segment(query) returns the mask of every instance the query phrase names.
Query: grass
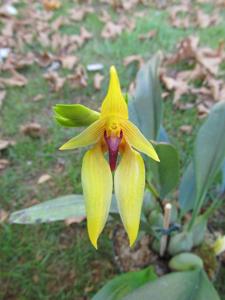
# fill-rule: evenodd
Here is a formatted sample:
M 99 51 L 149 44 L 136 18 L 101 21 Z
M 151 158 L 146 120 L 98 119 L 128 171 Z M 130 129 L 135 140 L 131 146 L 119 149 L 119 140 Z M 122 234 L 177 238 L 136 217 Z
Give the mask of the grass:
M 81 24 L 93 33 L 94 38 L 89 41 L 75 54 L 80 57 L 80 62 L 85 65 L 96 62 L 104 63 L 104 73 L 105 77 L 101 92 L 96 92 L 93 87 L 93 75 L 89 73 L 88 87 L 80 90 L 73 89 L 67 85 L 57 93 L 51 91 L 47 82 L 43 77 L 43 70 L 35 65 L 23 70 L 24 75 L 29 79 L 28 85 L 23 88 L 7 88 L 7 98 L 1 111 L 0 127 L 3 138 L 11 138 L 16 141 L 16 145 L 4 151 L 2 156 L 10 161 L 11 165 L 1 174 L 1 191 L 0 195 L 1 205 L 6 211 L 12 211 L 29 206 L 38 201 L 44 201 L 60 195 L 72 193 L 81 193 L 80 172 L 81 160 L 83 151 L 59 152 L 57 148 L 78 131 L 71 129 L 63 129 L 53 122 L 51 107 L 55 104 L 60 102 L 71 103 L 81 99 L 91 107 L 98 107 L 100 102 L 103 98 L 107 87 L 107 74 L 109 66 L 113 64 L 118 68 L 123 89 L 127 92 L 129 84 L 136 74 L 136 69 L 133 65 L 126 69 L 122 63 L 124 58 L 129 55 L 138 54 L 147 59 L 159 49 L 168 54 L 174 49 L 179 40 L 191 34 L 198 34 L 202 45 L 217 47 L 221 39 L 225 34 L 225 24 L 224 20 L 218 25 L 204 29 L 196 29 L 192 28 L 185 30 L 172 28 L 168 21 L 167 11 L 151 8 L 145 17 L 137 19 L 137 26 L 131 33 L 125 32 L 119 37 L 113 41 L 103 40 L 100 35 L 103 25 L 95 14 L 90 14 L 81 22 L 62 27 L 61 32 L 65 34 L 73 34 L 78 32 Z M 112 261 L 112 248 L 107 232 L 101 237 L 99 251 L 95 251 L 90 244 L 85 227 L 78 225 L 66 226 L 62 223 L 32 226 L 1 225 L 0 230 L 0 239 L 1 275 L 2 287 L 0 293 L 0 299 L 15 299 L 19 300 L 32 299 L 48 300 L 53 299 L 65 300 L 76 299 L 84 299 L 91 296 L 107 279 L 112 277 L 117 271 Z M 185 165 L 192 150 L 193 141 L 199 125 L 195 109 L 182 112 L 173 108 L 170 97 L 165 103 L 164 112 L 164 124 L 175 144 L 181 150 L 181 163 Z M 38 121 L 46 131 L 40 139 L 33 139 L 22 134 L 19 129 L 21 125 L 31 121 Z M 139 42 L 138 36 L 155 28 L 159 33 L 150 41 Z M 66 16 L 72 6 L 70 1 L 63 1 L 62 9 L 55 12 L 54 20 L 61 15 Z M 180 134 L 179 127 L 184 124 L 193 125 L 195 131 L 190 135 Z M 52 175 L 52 180 L 42 185 L 36 184 L 39 176 L 45 173 Z M 44 95 L 44 99 L 34 103 L 32 99 L 40 93 Z M 21 2 L 18 6 L 21 15 L 26 7 L 26 2 Z M 43 50 L 37 42 L 36 50 Z M 210 11 L 210 7 L 205 5 L 205 9 Z M 116 18 L 115 12 L 109 12 Z M 30 50 L 29 46 L 25 51 Z M 140 10 L 145 9 L 140 6 Z

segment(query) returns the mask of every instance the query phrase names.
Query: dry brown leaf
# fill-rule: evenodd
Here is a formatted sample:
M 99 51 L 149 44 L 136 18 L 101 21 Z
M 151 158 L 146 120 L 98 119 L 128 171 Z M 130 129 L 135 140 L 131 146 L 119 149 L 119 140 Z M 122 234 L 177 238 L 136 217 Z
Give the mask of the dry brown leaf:
M 40 137 L 43 133 L 43 130 L 40 124 L 35 122 L 30 122 L 32 123 L 28 123 L 24 125 L 22 125 L 20 129 L 23 134 L 30 136 L 34 138 Z
M 195 36 L 189 36 L 181 41 L 178 45 L 177 47 L 178 49 L 176 53 L 168 58 L 166 62 L 168 64 L 175 64 L 181 61 L 189 59 L 194 59 L 196 58 L 196 54 L 198 51 L 199 38 Z
M 87 75 L 83 66 L 79 65 L 76 69 L 74 74 L 68 76 L 67 78 L 72 87 L 77 88 L 82 88 L 87 86 Z
M 87 14 L 89 13 L 93 13 L 94 11 L 93 7 L 85 6 L 81 6 L 83 7 L 76 7 L 76 8 L 71 10 L 70 13 L 70 19 L 73 21 L 82 21 Z
M 197 106 L 198 116 L 199 118 L 203 118 L 207 116 L 210 110 L 205 104 L 202 103 Z
M 86 217 L 84 216 L 80 216 L 82 217 L 70 217 L 64 220 L 65 224 L 68 226 L 75 223 L 78 224 L 76 223 L 81 223 L 82 221 L 86 219 Z
M 3 100 L 4 101 L 6 95 L 6 91 L 4 90 L 0 90 L 0 110 L 3 104 Z
M 61 6 L 61 2 L 58 0 L 41 0 L 43 1 L 43 5 L 46 10 L 51 10 L 49 11 L 59 9 Z
M 72 70 L 77 62 L 78 62 L 78 58 L 74 55 L 68 55 L 66 56 L 62 56 L 58 59 L 61 61 L 62 65 L 63 68 L 67 69 Z
M 0 159 L 0 171 L 1 171 L 5 169 L 9 166 L 10 163 L 9 160 L 5 159 Z
M 176 104 L 182 95 L 189 93 L 189 89 L 190 89 L 187 82 L 182 80 L 178 78 L 173 78 L 165 75 L 161 75 L 161 79 L 167 89 L 170 91 L 174 90 L 174 98 L 173 103 Z
M 0 78 L 0 83 L 10 86 L 16 86 L 20 87 L 25 86 L 28 82 L 28 81 L 25 76 L 24 76 L 13 70 L 12 71 L 12 77 L 8 78 Z
M 86 28 L 82 26 L 80 30 L 80 37 L 83 41 L 84 42 L 88 41 L 89 39 L 93 38 L 92 32 L 91 34 L 89 31 L 88 32 Z
M 188 5 L 184 4 L 182 5 L 176 5 L 169 9 L 170 17 L 170 21 L 172 26 L 178 28 L 183 28 L 185 29 L 189 27 L 191 22 L 190 17 L 188 13 L 190 12 L 190 8 Z
M 38 184 L 42 184 L 52 179 L 52 177 L 48 174 L 44 174 L 40 176 L 37 182 Z
M 8 218 L 9 214 L 8 212 L 2 209 L 0 209 L 0 223 L 1 223 L 5 222 Z
M 7 149 L 10 145 L 11 146 L 15 145 L 15 141 L 11 140 L 0 140 L 0 151 Z
M 149 40 L 156 36 L 157 32 L 157 30 L 150 30 L 149 32 L 139 35 L 139 40 L 143 41 L 145 40 Z
M 100 17 L 99 15 L 99 20 L 103 22 L 104 23 L 106 23 L 112 20 L 111 17 L 111 15 L 106 11 L 108 10 L 102 9 L 101 8 Z
M 219 23 L 220 18 L 218 13 L 214 13 L 210 15 L 205 14 L 202 10 L 198 9 L 196 13 L 196 23 L 198 27 L 202 28 L 206 28 L 210 26 L 215 25 Z
M 116 24 L 110 21 L 108 22 L 107 22 L 103 29 L 101 33 L 101 37 L 103 37 L 105 39 L 113 39 L 120 35 L 121 34 L 123 30 L 123 26 L 119 24 Z
M 44 78 L 48 80 L 51 86 L 53 91 L 56 92 L 58 92 L 64 85 L 66 79 L 59 76 L 60 75 L 56 72 L 49 72 L 44 75 Z
M 190 134 L 192 131 L 193 127 L 190 125 L 183 125 L 179 127 L 179 130 L 184 133 Z
M 39 94 L 35 96 L 32 100 L 35 102 L 37 102 L 44 99 L 44 95 L 43 94 Z
M 143 58 L 139 55 L 130 55 L 132 56 L 128 56 L 124 58 L 123 62 L 124 66 L 128 66 L 130 64 L 134 62 L 138 63 L 138 67 L 140 68 L 144 62 Z
M 98 73 L 96 73 L 94 77 L 94 87 L 96 90 L 100 90 L 101 89 L 101 85 L 104 78 L 104 76 L 102 74 Z

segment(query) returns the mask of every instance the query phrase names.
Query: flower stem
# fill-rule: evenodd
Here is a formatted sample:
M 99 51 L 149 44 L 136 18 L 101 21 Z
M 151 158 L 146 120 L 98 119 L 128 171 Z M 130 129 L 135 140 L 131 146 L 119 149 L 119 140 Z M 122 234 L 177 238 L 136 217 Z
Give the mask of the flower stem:
M 169 228 L 171 215 L 171 211 L 172 207 L 170 203 L 167 203 L 164 208 L 164 214 L 163 229 L 167 230 Z M 160 256 L 163 257 L 166 249 L 168 237 L 168 235 L 164 235 L 161 237 L 160 244 Z

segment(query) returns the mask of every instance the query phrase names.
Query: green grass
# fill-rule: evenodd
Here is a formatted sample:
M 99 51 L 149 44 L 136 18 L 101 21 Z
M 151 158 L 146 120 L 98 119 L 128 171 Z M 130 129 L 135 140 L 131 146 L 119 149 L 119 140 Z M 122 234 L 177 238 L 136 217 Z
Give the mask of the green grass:
M 43 70 L 35 65 L 23 70 L 24 75 L 30 79 L 28 85 L 22 88 L 7 88 L 7 98 L 1 111 L 0 125 L 2 137 L 15 139 L 16 145 L 3 152 L 2 157 L 9 159 L 11 165 L 1 175 L 1 207 L 8 211 L 12 211 L 26 207 L 37 201 L 44 201 L 60 195 L 72 193 L 81 193 L 80 170 L 83 151 L 60 152 L 56 149 L 68 139 L 76 134 L 78 130 L 61 128 L 53 121 L 51 107 L 58 102 L 72 103 L 80 99 L 91 107 L 97 108 L 104 96 L 107 87 L 108 69 L 113 63 L 118 69 L 123 90 L 127 91 L 130 83 L 134 78 L 137 70 L 134 65 L 124 68 L 123 59 L 128 55 L 139 54 L 147 61 L 155 51 L 161 50 L 166 54 L 172 52 L 178 41 L 191 34 L 198 34 L 201 44 L 205 46 L 217 47 L 221 39 L 225 34 L 225 21 L 216 26 L 201 30 L 192 28 L 185 30 L 171 28 L 166 11 L 151 8 L 145 17 L 137 19 L 136 28 L 131 33 L 125 32 L 119 37 L 113 41 L 103 40 L 100 36 L 103 25 L 95 14 L 89 14 L 84 21 L 64 26 L 59 30 L 65 34 L 77 34 L 81 24 L 93 33 L 94 38 L 88 42 L 76 54 L 84 65 L 91 63 L 100 62 L 104 64 L 104 72 L 105 77 L 101 92 L 96 92 L 93 88 L 93 75 L 89 73 L 88 88 L 76 90 L 67 85 L 57 93 L 52 92 L 47 82 L 43 77 Z M 104 233 L 100 240 L 99 252 L 94 250 L 88 239 L 85 227 L 80 225 L 74 225 L 68 227 L 62 223 L 46 225 L 31 226 L 1 225 L 0 230 L 0 258 L 2 287 L 0 293 L 0 299 L 34 300 L 57 299 L 62 300 L 81 299 L 85 296 L 89 297 L 109 278 L 117 271 L 112 262 L 112 247 L 108 234 Z M 173 108 L 171 96 L 165 101 L 164 114 L 164 124 L 175 144 L 180 151 L 182 165 L 186 164 L 191 153 L 194 137 L 200 123 L 197 117 L 195 109 L 183 112 Z M 46 131 L 39 139 L 34 139 L 24 136 L 20 131 L 20 126 L 31 121 L 38 121 Z M 140 42 L 137 36 L 155 28 L 159 32 L 152 40 Z M 54 20 L 60 15 L 67 16 L 72 5 L 69 1 L 64 1 L 61 9 L 55 12 Z M 180 134 L 179 127 L 184 124 L 190 124 L 195 129 L 191 135 Z M 42 185 L 36 184 L 39 176 L 45 173 L 52 175 L 52 180 Z M 40 93 L 44 95 L 44 99 L 34 103 L 32 99 Z M 20 15 L 26 7 L 26 2 L 18 4 Z M 36 42 L 33 46 L 38 51 L 44 50 Z M 32 46 L 26 46 L 24 51 L 32 50 Z M 109 11 L 116 18 L 115 12 Z M 205 10 L 211 10 L 206 5 Z M 140 10 L 147 9 L 140 6 Z M 181 101 L 190 101 L 185 98 Z

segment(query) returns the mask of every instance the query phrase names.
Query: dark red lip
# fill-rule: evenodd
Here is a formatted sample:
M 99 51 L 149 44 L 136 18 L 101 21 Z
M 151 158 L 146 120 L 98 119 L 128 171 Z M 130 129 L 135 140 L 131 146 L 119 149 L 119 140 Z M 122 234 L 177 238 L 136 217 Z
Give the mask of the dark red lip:
M 119 137 L 115 136 L 116 137 L 112 136 L 107 137 L 107 134 L 105 130 L 104 135 L 104 137 L 108 147 L 109 159 L 109 163 L 111 171 L 114 171 L 116 167 L 117 161 L 118 156 L 119 146 L 121 142 L 123 135 L 122 130 Z

